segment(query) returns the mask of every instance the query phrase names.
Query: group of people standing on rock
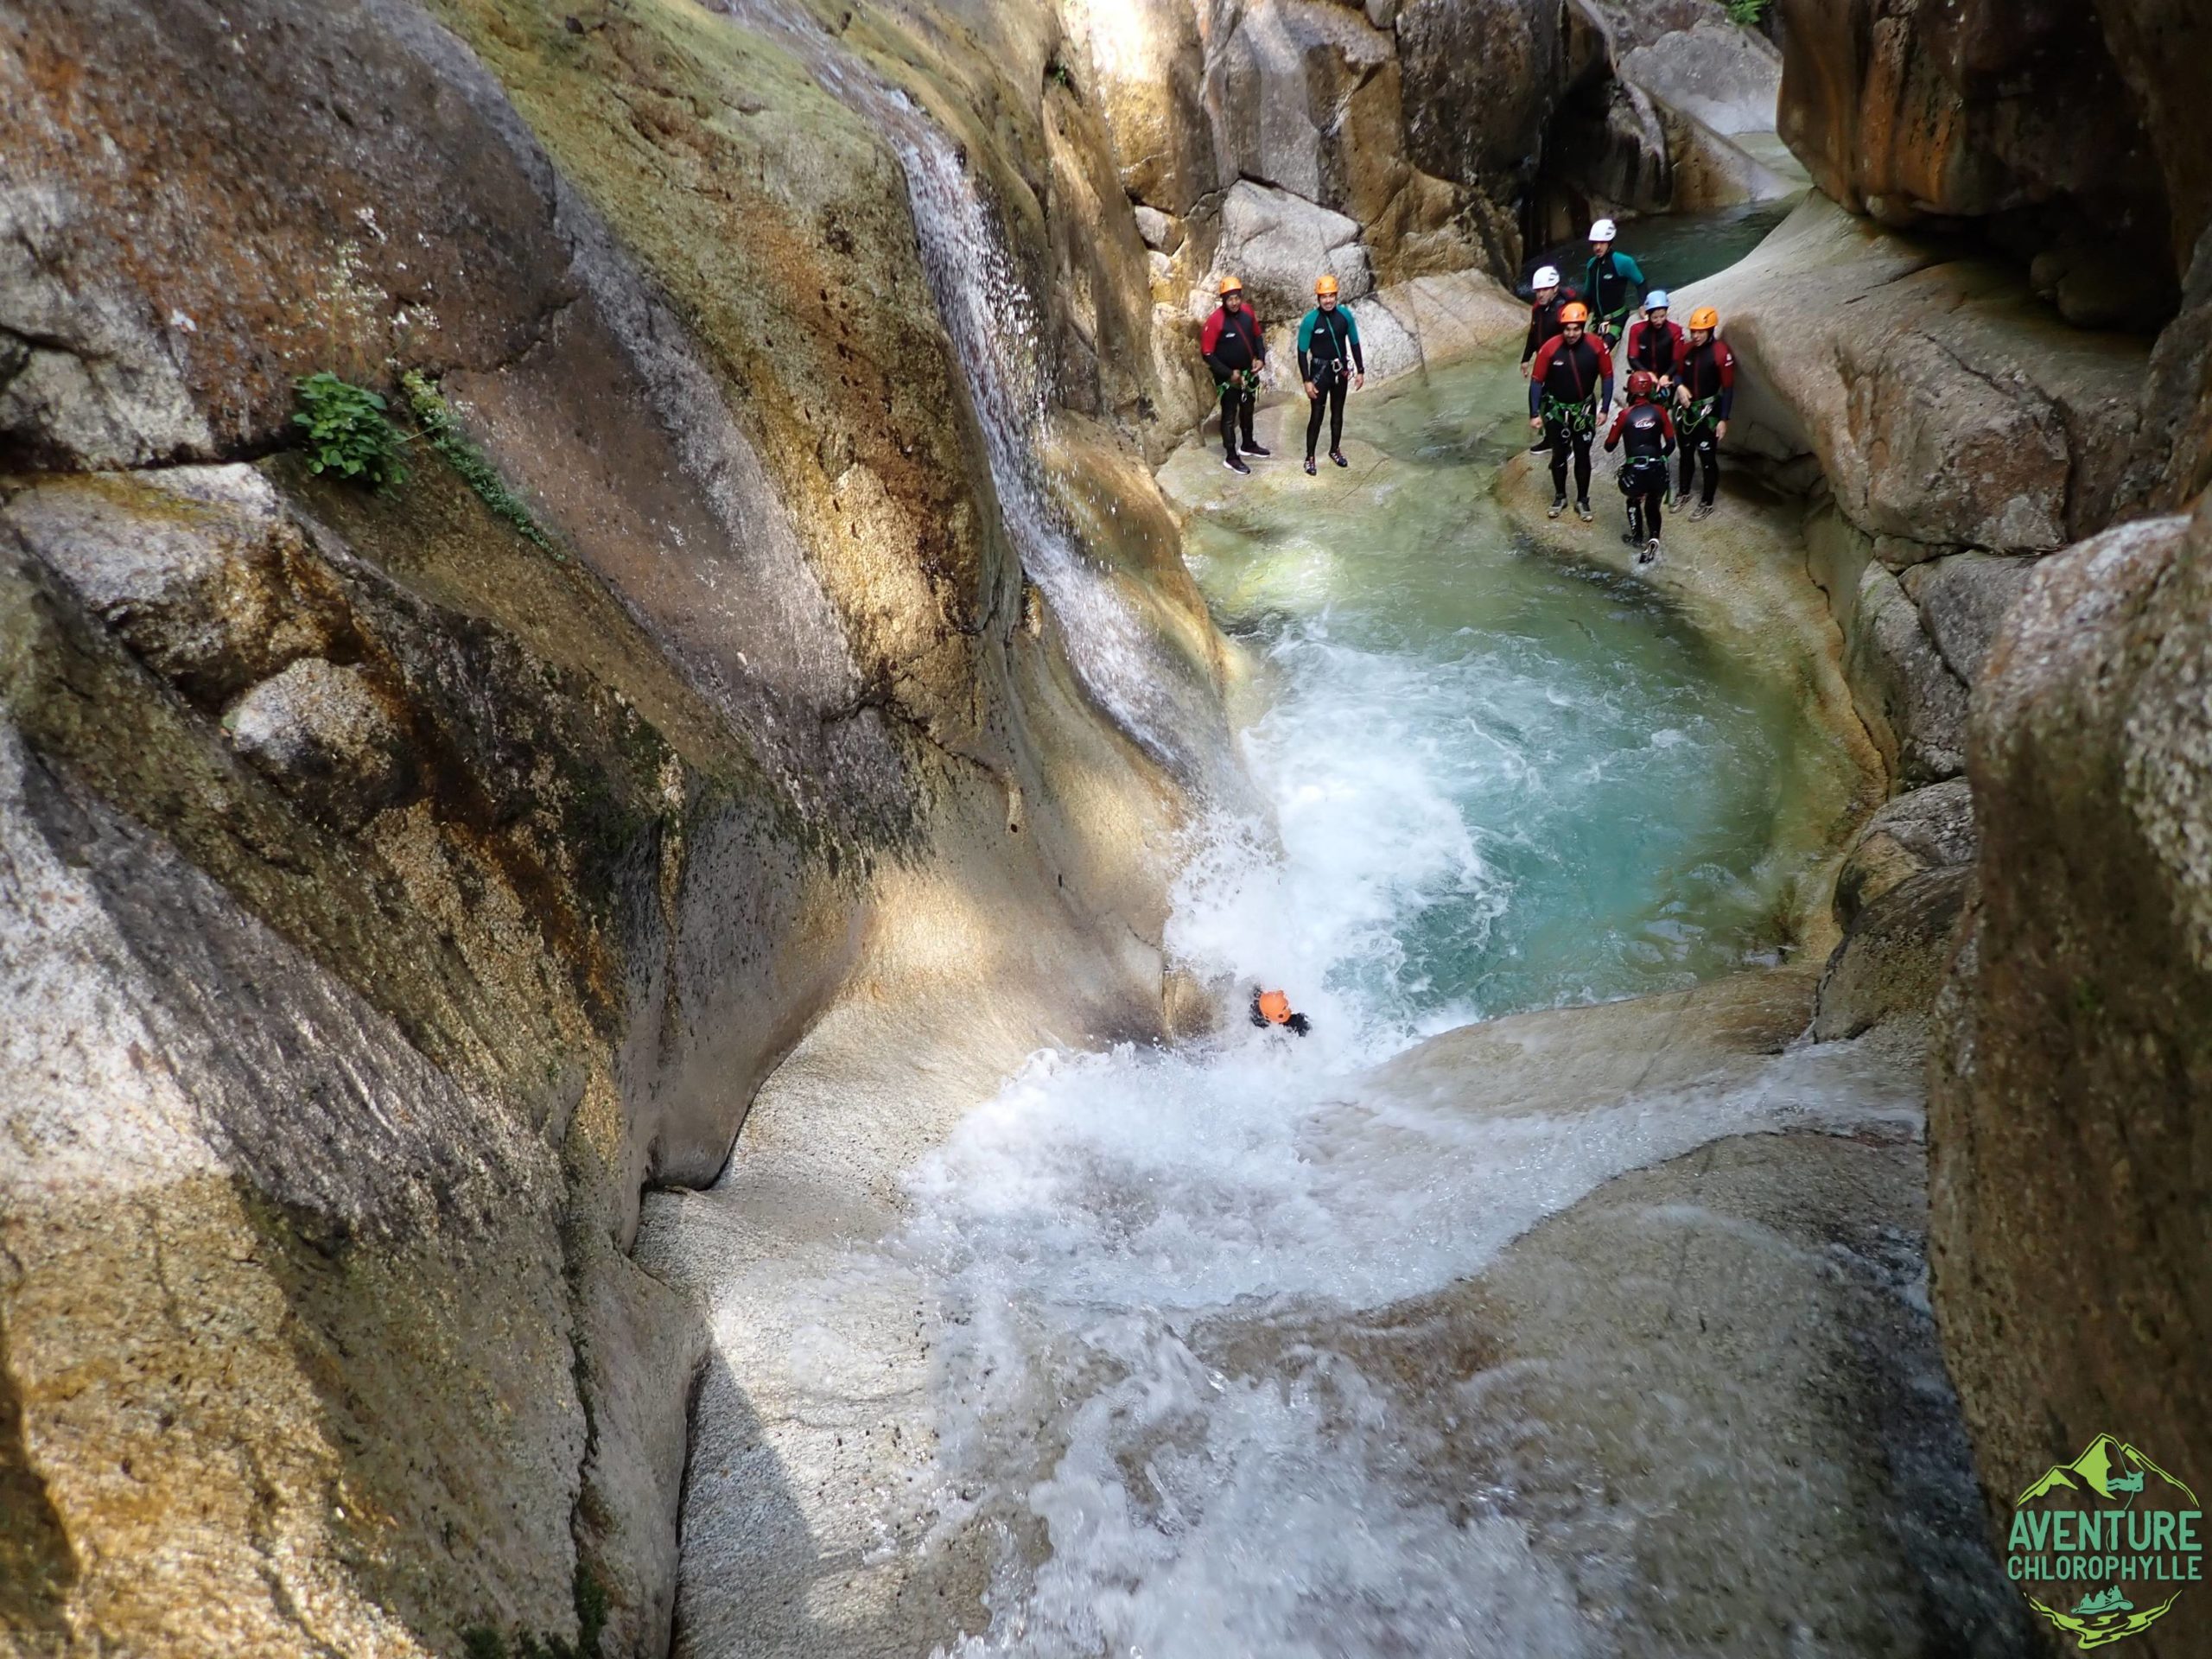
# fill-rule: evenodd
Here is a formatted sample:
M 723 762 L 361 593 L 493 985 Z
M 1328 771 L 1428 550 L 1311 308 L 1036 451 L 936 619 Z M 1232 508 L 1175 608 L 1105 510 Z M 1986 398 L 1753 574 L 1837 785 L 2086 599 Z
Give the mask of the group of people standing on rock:
M 1719 442 L 1726 437 L 1733 397 L 1736 365 L 1711 306 L 1692 311 L 1687 330 L 1669 319 L 1669 296 L 1649 286 L 1637 261 L 1616 249 L 1617 226 L 1600 218 L 1590 232 L 1591 252 L 1580 289 L 1566 284 L 1559 270 L 1546 264 L 1535 274 L 1530 321 L 1522 358 L 1535 452 L 1548 452 L 1554 495 L 1548 516 L 1558 519 L 1568 508 L 1567 478 L 1573 466 L 1575 514 L 1586 524 L 1594 516 L 1589 499 L 1592 448 L 1600 424 L 1612 416 L 1603 448 L 1624 450 L 1619 483 L 1628 505 L 1626 540 L 1646 564 L 1659 557 L 1664 511 L 1688 501 L 1703 477 L 1693 521 L 1712 513 L 1719 485 Z M 1364 364 L 1357 321 L 1340 301 L 1338 279 L 1324 274 L 1315 284 L 1315 304 L 1300 324 L 1297 342 L 1300 377 L 1309 402 L 1304 472 L 1316 474 L 1318 440 L 1325 414 L 1330 429 L 1329 461 L 1347 467 L 1342 441 L 1346 393 L 1364 384 Z M 1254 437 L 1254 417 L 1268 351 L 1263 329 L 1231 275 L 1218 283 L 1219 307 L 1203 325 L 1200 346 L 1219 395 L 1224 467 L 1243 475 L 1251 471 L 1245 458 L 1271 455 Z M 1615 351 L 1624 357 L 1627 374 L 1618 413 L 1614 410 Z M 1679 454 L 1679 477 L 1669 464 Z
M 1300 324 L 1297 347 L 1300 378 L 1310 403 L 1303 470 L 1310 476 L 1317 474 L 1317 442 L 1325 410 L 1331 423 L 1329 460 L 1340 468 L 1350 465 L 1341 448 L 1347 391 L 1363 385 L 1364 362 L 1357 321 L 1340 301 L 1340 283 L 1333 274 L 1324 274 L 1315 283 L 1315 303 Z M 1201 328 L 1201 349 L 1219 393 L 1225 467 L 1241 474 L 1250 473 L 1243 456 L 1268 457 L 1272 452 L 1255 441 L 1253 425 L 1261 376 L 1268 355 L 1263 329 L 1245 299 L 1241 282 L 1232 276 L 1223 278 L 1218 288 L 1219 306 Z
M 1702 471 L 1702 488 L 1689 518 L 1702 520 L 1713 510 L 1719 480 L 1719 445 L 1726 434 L 1733 398 L 1736 365 L 1711 306 L 1693 310 L 1687 330 L 1669 319 L 1669 295 L 1646 286 L 1640 266 L 1614 248 L 1618 230 L 1611 219 L 1599 219 L 1590 230 L 1591 254 L 1579 292 L 1550 264 L 1535 272 L 1530 322 L 1522 356 L 1535 451 L 1548 453 L 1554 495 L 1548 516 L 1558 519 L 1567 509 L 1567 476 L 1573 464 L 1575 514 L 1586 524 L 1594 517 L 1589 500 L 1592 443 L 1605 416 L 1614 416 L 1603 448 L 1624 450 L 1619 480 L 1630 521 L 1623 539 L 1638 549 L 1638 563 L 1649 563 L 1660 556 L 1664 510 L 1688 500 Z M 1614 408 L 1615 348 L 1621 348 L 1627 371 L 1620 410 Z M 1678 479 L 1669 463 L 1679 453 Z

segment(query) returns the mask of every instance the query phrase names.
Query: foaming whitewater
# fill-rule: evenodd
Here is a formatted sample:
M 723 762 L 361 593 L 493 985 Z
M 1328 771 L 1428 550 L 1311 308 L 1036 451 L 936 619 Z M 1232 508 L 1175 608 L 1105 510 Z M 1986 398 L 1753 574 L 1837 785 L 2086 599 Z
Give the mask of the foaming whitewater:
M 1206 795 L 1236 788 L 1217 691 L 1137 618 L 1085 550 L 1047 482 L 1043 453 L 1052 410 L 1039 310 L 957 147 L 903 91 L 880 78 L 807 20 L 790 18 L 766 0 L 718 0 L 723 10 L 791 47 L 828 92 L 868 118 L 893 147 L 903 170 L 925 276 L 957 359 L 983 441 L 1003 523 L 1027 575 L 1041 589 L 1059 623 L 1071 661 L 1088 693 L 1130 738 L 1184 783 Z
M 1550 793 L 1541 675 L 1504 651 L 1452 675 L 1429 662 L 1332 639 L 1326 618 L 1286 632 L 1269 653 L 1281 683 L 1243 745 L 1281 833 L 1223 817 L 1198 838 L 1177 888 L 1168 944 L 1186 970 L 1231 989 L 1287 981 L 1317 1026 L 1302 1043 L 1231 1020 L 1214 1040 L 1185 1048 L 1040 1054 L 913 1174 L 910 1224 L 892 1254 L 931 1287 L 940 1319 L 933 1357 L 943 1536 L 995 1529 L 1002 1547 L 990 1629 L 964 1641 L 960 1655 L 1346 1656 L 1453 1653 L 1546 1656 L 1609 1650 L 1578 1610 L 1565 1565 L 1539 1552 L 1506 1502 L 1440 1483 L 1438 1471 L 1466 1438 L 1450 1403 L 1408 1395 L 1406 1378 L 1360 1338 L 1363 1318 L 1478 1274 L 1508 1243 L 1616 1176 L 1734 1134 L 1915 1111 L 1910 1070 L 1848 1047 L 1813 1048 L 1571 1116 L 1469 1115 L 1453 1103 L 1376 1086 L 1375 1065 L 1463 1014 L 1404 947 L 1416 918 L 1443 918 L 1475 953 L 1516 899 L 1467 803 L 1518 803 L 1521 832 L 1538 833 Z M 1640 711 L 1646 725 L 1691 716 L 1663 704 Z

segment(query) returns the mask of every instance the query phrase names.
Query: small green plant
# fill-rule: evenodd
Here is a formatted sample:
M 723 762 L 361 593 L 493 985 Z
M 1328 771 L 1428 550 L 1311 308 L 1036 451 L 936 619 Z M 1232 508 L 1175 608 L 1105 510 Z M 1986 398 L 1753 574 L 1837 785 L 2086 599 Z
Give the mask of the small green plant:
M 1732 22 L 1745 28 L 1756 28 L 1761 23 L 1772 0 L 1724 0 L 1725 8 Z
M 380 395 L 325 371 L 295 380 L 301 408 L 292 420 L 305 431 L 310 471 L 319 474 L 331 474 L 379 489 L 391 489 L 404 481 L 407 474 L 397 456 L 403 440 L 386 416 L 387 401 Z
M 525 504 L 508 486 L 486 456 L 465 437 L 436 384 L 418 370 L 404 371 L 400 383 L 429 446 L 448 462 L 493 514 L 510 524 L 533 544 L 559 557 L 560 550 L 532 516 Z
M 573 1645 L 560 1637 L 518 1631 L 511 1641 L 486 1625 L 472 1627 L 461 1633 L 465 1659 L 601 1659 L 601 1642 L 607 1618 L 608 1605 L 606 1591 L 588 1568 L 579 1565 L 575 1574 L 573 1593 L 579 1628 L 578 1639 Z

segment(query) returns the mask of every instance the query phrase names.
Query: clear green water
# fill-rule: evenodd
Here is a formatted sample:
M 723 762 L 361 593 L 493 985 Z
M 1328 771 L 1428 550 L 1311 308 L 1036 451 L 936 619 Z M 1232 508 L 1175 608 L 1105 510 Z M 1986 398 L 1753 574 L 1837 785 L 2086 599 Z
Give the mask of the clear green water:
M 1354 468 L 1306 480 L 1285 456 L 1192 518 L 1190 563 L 1223 627 L 1264 664 L 1239 711 L 1249 765 L 1273 806 L 1286 852 L 1271 955 L 1294 979 L 1301 969 L 1355 1019 L 1430 1029 L 1470 1018 L 1673 988 L 1775 957 L 1803 863 L 1774 853 L 1789 747 L 1804 737 L 1801 710 L 1764 690 L 1637 583 L 1567 566 L 1516 541 L 1489 493 L 1496 468 L 1525 441 L 1520 381 L 1510 363 L 1452 368 L 1402 391 L 1353 399 Z M 1249 939 L 1208 941 L 1203 896 L 1183 906 L 1184 944 L 1198 959 L 1250 956 Z M 1235 916 L 1220 931 L 1252 932 L 1252 917 Z
M 1651 286 L 1677 289 L 1729 267 L 1751 252 L 1799 203 L 1801 195 L 1708 213 L 1621 221 L 1618 248 L 1635 257 Z M 1570 283 L 1576 283 L 1590 253 L 1587 242 L 1578 238 L 1530 255 L 1529 268 L 1546 262 L 1558 265 Z

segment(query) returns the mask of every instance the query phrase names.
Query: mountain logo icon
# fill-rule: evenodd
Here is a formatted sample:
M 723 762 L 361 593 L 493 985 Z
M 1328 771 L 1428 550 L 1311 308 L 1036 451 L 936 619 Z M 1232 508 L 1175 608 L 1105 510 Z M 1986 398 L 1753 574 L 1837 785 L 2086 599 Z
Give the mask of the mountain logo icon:
M 2192 1489 L 2139 1449 L 2109 1434 L 2100 1434 L 2074 1460 L 2054 1465 L 2028 1486 L 2013 1503 L 2005 1567 L 2035 1611 L 2087 1653 L 2141 1633 L 2173 1611 L 2185 1588 L 2202 1581 L 2204 1566 L 2202 1508 Z

